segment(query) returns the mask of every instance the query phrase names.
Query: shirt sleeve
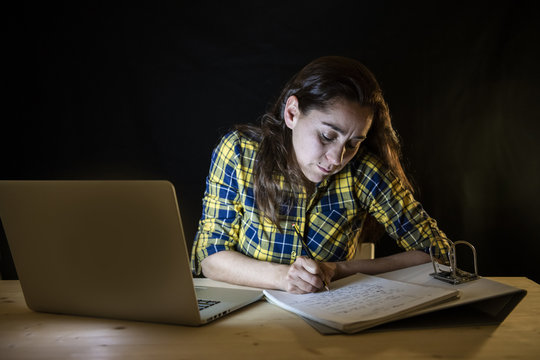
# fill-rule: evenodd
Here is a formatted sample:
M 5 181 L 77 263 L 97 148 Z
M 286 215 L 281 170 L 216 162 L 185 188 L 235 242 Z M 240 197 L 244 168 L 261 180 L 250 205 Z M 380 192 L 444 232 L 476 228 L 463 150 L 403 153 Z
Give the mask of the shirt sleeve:
M 385 167 L 379 159 L 366 152 L 362 157 L 359 168 L 359 180 L 357 184 L 357 191 L 361 202 L 375 219 L 385 227 L 386 231 L 397 243 L 403 250 L 422 250 L 429 253 L 430 246 L 435 257 L 446 263 L 448 262 L 447 255 L 449 247 L 449 241 L 447 237 L 438 227 L 437 222 L 428 215 L 419 202 L 415 200 L 410 191 L 406 189 L 398 178 Z
M 191 261 L 192 271 L 196 274 L 200 274 L 201 270 L 200 264 L 202 260 L 211 255 L 220 251 L 234 250 L 238 242 L 238 238 L 241 206 L 238 191 L 238 183 L 236 171 L 237 167 L 237 160 L 239 155 L 238 144 L 233 133 L 225 136 L 213 152 L 211 162 L 209 174 L 206 180 L 206 188 L 203 200 L 203 209 L 192 251 Z

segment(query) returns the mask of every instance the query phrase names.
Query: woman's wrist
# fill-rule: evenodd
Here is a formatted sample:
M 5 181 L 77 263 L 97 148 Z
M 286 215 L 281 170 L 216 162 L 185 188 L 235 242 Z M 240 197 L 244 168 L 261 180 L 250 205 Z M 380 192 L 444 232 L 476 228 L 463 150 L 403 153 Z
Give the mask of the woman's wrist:
M 278 264 L 270 263 L 274 268 L 272 272 L 273 276 L 272 287 L 279 290 L 287 291 L 287 276 L 290 266 L 291 265 Z

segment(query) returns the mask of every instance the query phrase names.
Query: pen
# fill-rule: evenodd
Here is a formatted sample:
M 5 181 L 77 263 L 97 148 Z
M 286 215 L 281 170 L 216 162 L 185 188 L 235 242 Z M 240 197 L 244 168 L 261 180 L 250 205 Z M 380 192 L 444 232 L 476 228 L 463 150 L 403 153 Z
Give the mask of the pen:
M 304 238 L 301 233 L 299 228 L 296 223 L 293 223 L 292 225 L 295 231 L 299 237 L 303 248 L 308 255 L 309 258 L 313 260 L 315 260 L 314 259 L 311 252 L 307 246 L 306 241 L 305 243 Z M 324 286 L 327 291 L 329 291 L 329 288 L 327 282 L 323 279 L 322 279 Z

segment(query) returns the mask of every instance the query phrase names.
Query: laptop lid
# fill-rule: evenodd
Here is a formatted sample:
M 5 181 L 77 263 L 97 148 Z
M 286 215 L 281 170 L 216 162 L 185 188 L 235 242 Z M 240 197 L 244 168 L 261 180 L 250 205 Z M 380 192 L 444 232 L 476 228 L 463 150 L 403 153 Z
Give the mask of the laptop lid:
M 166 181 L 0 181 L 0 215 L 28 307 L 36 311 L 143 321 L 193 325 L 201 324 L 262 298 L 262 291 L 217 289 L 225 298 L 217 300 L 220 304 L 199 312 L 174 185 Z M 215 297 L 217 294 L 205 294 L 205 297 Z

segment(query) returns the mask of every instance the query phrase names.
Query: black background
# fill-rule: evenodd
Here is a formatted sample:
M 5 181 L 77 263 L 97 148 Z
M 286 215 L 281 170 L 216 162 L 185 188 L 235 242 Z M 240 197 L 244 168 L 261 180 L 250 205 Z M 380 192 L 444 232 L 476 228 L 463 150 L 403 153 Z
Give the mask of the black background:
M 287 79 L 312 59 L 325 55 L 343 55 L 359 59 L 374 72 L 385 92 L 395 126 L 403 140 L 406 163 L 420 191 L 417 197 L 451 239 L 471 241 L 478 250 L 481 275 L 527 276 L 540 282 L 538 191 L 540 176 L 539 113 L 540 107 L 538 10 L 527 1 L 431 1 L 427 2 L 349 1 L 219 2 L 148 2 L 144 5 L 114 2 L 17 3 L 4 9 L 6 31 L 3 46 L 4 109 L 0 131 L 0 179 L 168 179 L 176 185 L 188 241 L 194 237 L 211 151 L 223 133 L 235 123 L 256 122 L 275 98 Z M 378 255 L 394 250 L 384 242 L 377 245 Z

